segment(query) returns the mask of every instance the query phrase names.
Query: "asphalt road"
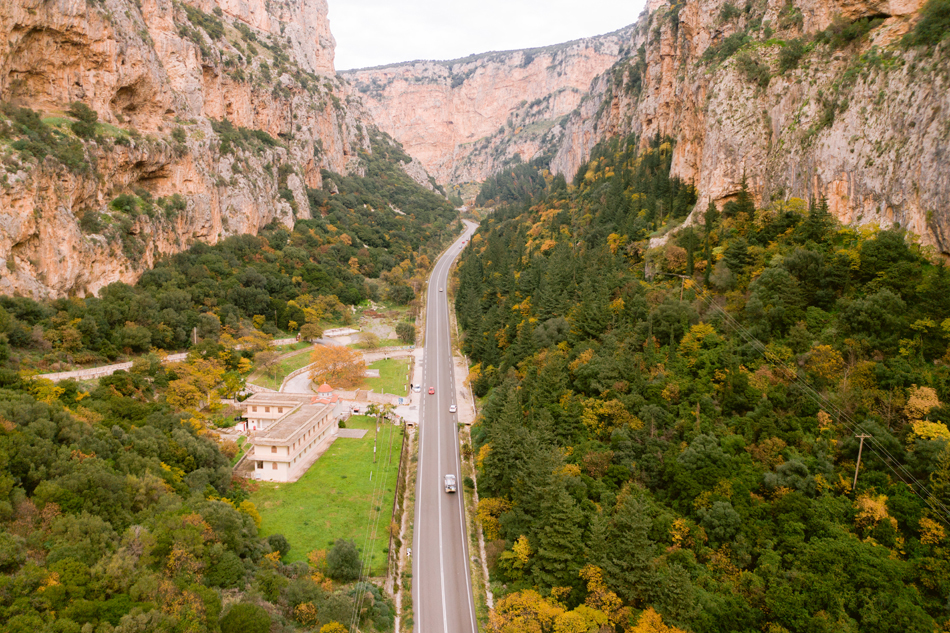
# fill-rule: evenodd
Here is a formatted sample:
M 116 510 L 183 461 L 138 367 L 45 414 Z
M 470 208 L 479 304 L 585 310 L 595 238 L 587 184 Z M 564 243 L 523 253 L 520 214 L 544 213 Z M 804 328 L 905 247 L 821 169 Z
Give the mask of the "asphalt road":
M 435 264 L 428 286 L 427 309 L 419 432 L 419 445 L 413 552 L 413 595 L 415 631 L 419 633 L 476 633 L 477 629 L 469 568 L 468 538 L 466 534 L 456 415 L 448 413 L 450 405 L 457 403 L 453 373 L 447 299 L 444 290 L 452 263 L 460 253 L 461 241 L 471 239 L 476 225 L 466 222 L 467 230 Z M 459 493 L 445 493 L 442 478 L 448 473 L 455 474 L 458 482 Z M 428 394 L 429 387 L 434 387 L 435 394 Z

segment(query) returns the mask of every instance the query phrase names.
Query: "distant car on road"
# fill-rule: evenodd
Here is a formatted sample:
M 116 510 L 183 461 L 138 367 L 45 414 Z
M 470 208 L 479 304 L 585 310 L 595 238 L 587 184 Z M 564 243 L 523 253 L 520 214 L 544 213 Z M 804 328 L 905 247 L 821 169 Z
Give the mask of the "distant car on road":
M 435 391 L 434 387 L 430 387 L 428 391 L 429 394 L 431 395 L 435 393 Z
M 449 410 L 450 413 L 456 413 L 457 409 L 456 405 L 452 404 L 454 405 L 450 405 Z
M 446 474 L 444 477 L 444 482 L 445 492 L 449 493 L 453 493 L 457 492 L 456 478 L 454 474 Z
M 413 387 L 413 391 L 417 393 L 421 392 L 421 385 L 416 385 Z
M 443 292 L 443 288 L 441 286 L 439 289 L 439 292 Z

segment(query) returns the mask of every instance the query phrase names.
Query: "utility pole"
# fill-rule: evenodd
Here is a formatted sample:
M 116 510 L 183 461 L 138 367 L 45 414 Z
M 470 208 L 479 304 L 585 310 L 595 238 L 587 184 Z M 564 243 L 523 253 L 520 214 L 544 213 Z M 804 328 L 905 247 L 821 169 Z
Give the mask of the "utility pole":
M 854 436 L 860 439 L 859 452 L 856 464 L 854 480 L 852 490 L 856 489 L 856 485 L 858 476 L 858 471 L 860 466 L 861 456 L 863 448 L 864 439 L 872 437 L 869 435 L 862 434 Z

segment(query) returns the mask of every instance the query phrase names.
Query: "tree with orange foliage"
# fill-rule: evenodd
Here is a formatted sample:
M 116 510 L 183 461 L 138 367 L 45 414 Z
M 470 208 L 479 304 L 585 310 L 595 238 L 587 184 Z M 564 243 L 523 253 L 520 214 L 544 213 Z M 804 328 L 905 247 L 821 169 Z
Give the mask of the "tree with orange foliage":
M 318 383 L 327 383 L 337 388 L 344 388 L 355 387 L 361 383 L 365 374 L 366 366 L 361 353 L 345 346 L 317 346 L 311 355 L 310 379 Z
M 635 627 L 630 629 L 631 633 L 686 633 L 681 629 L 666 625 L 663 621 L 661 616 L 652 607 L 646 609 L 641 615 Z

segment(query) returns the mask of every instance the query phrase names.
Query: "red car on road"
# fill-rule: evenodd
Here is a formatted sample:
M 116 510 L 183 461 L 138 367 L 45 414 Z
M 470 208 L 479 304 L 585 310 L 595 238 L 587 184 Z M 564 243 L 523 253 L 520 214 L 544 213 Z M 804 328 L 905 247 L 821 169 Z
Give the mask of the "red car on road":
M 435 391 L 434 387 L 430 387 L 428 393 L 431 395 L 435 393 Z

